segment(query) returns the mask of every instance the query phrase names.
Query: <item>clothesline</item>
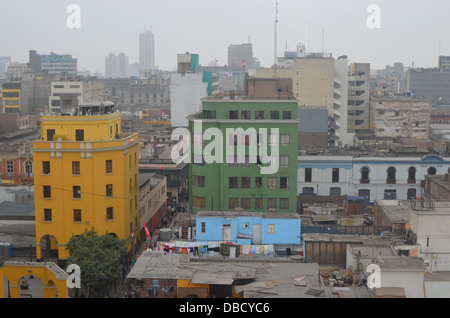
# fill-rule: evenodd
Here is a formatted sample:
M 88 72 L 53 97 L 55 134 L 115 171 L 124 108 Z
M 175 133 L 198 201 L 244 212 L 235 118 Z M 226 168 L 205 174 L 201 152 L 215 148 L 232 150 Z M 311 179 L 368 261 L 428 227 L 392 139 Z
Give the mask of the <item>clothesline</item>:
M 158 242 L 157 246 L 157 250 L 161 251 L 165 251 L 170 254 L 170 253 L 179 254 L 186 254 L 191 255 L 198 256 L 210 253 L 220 253 L 220 248 L 221 244 L 225 244 L 235 248 L 239 249 L 240 255 L 264 255 L 269 256 L 274 254 L 274 245 L 255 245 L 235 244 L 228 242 L 175 242 L 171 243 L 163 242 Z

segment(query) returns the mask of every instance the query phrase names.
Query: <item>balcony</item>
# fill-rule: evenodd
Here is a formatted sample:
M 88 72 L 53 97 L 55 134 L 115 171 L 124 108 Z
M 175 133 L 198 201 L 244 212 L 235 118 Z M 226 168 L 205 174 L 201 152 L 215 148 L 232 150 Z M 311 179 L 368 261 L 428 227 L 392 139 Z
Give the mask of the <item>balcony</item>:
M 338 110 L 334 109 L 333 108 L 333 112 L 334 116 L 332 116 L 336 119 L 339 119 L 341 116 L 341 114 Z
M 369 184 L 370 183 L 370 179 L 360 179 L 360 183 L 363 184 Z

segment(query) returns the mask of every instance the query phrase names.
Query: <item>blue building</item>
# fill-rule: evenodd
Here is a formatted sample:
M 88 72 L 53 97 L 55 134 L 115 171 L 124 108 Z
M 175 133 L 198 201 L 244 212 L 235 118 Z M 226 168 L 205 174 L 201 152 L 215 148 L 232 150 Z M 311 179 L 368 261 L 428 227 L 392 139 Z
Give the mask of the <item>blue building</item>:
M 216 242 L 221 241 L 244 245 L 287 245 L 300 246 L 300 237 L 301 221 L 299 215 L 294 213 L 269 213 L 247 212 L 202 211 L 197 213 L 196 218 L 196 241 L 207 242 Z
M 66 54 L 57 54 L 53 53 L 42 55 L 44 54 L 39 54 L 34 50 L 29 50 L 29 64 L 31 69 L 36 72 L 46 71 L 50 74 L 66 74 L 70 76 L 74 76 L 77 75 L 77 58 L 73 58 L 72 55 Z

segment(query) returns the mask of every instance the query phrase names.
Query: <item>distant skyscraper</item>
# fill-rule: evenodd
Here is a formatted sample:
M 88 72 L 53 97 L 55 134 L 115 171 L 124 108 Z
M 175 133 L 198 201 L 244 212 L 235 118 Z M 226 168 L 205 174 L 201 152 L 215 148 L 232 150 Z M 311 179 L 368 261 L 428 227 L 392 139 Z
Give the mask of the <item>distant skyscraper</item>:
M 155 70 L 155 53 L 154 34 L 150 31 L 146 31 L 140 34 L 139 41 L 139 66 L 140 70 Z
M 123 53 L 121 53 L 117 55 L 110 53 L 105 59 L 105 77 L 108 78 L 119 78 L 128 77 L 129 75 L 129 58 Z
M 233 67 L 241 67 L 250 68 L 252 67 L 253 59 L 252 43 L 245 43 L 238 45 L 230 45 L 228 48 L 228 66 Z

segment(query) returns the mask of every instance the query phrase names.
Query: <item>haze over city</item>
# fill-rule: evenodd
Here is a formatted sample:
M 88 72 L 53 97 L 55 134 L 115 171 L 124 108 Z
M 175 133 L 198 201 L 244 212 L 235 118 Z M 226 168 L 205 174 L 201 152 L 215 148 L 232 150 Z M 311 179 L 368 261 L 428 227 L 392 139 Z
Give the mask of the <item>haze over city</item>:
M 0 48 L 2 55 L 9 56 L 16 61 L 27 62 L 29 49 L 45 52 L 68 53 L 78 58 L 79 70 L 104 73 L 104 58 L 109 54 L 122 52 L 129 56 L 130 63 L 138 62 L 139 49 L 138 42 L 139 36 L 146 28 L 155 34 L 155 64 L 162 70 L 174 70 L 176 66 L 176 56 L 180 53 L 189 52 L 199 54 L 201 65 L 206 65 L 217 58 L 217 65 L 227 65 L 227 48 L 229 44 L 253 43 L 253 56 L 259 58 L 262 67 L 270 67 L 273 62 L 274 40 L 275 0 L 219 1 L 215 0 L 129 1 L 31 1 L 9 2 L 0 21 L 2 44 Z M 447 55 L 450 49 L 448 43 L 450 28 L 447 13 L 450 9 L 450 3 L 443 1 L 388 1 L 384 0 L 372 1 L 351 0 L 314 2 L 295 0 L 278 0 L 277 52 L 280 57 L 285 50 L 295 50 L 298 43 L 305 43 L 307 52 L 330 52 L 335 57 L 347 55 L 350 62 L 359 61 L 371 63 L 371 69 L 380 69 L 395 62 L 403 62 L 404 66 L 433 67 L 437 66 L 437 55 Z M 66 21 L 69 15 L 66 8 L 74 2 L 81 8 L 81 28 L 67 28 Z M 369 28 L 366 21 L 371 14 L 367 9 L 373 3 L 380 7 L 381 28 Z M 20 18 L 16 15 L 7 12 L 20 12 Z

